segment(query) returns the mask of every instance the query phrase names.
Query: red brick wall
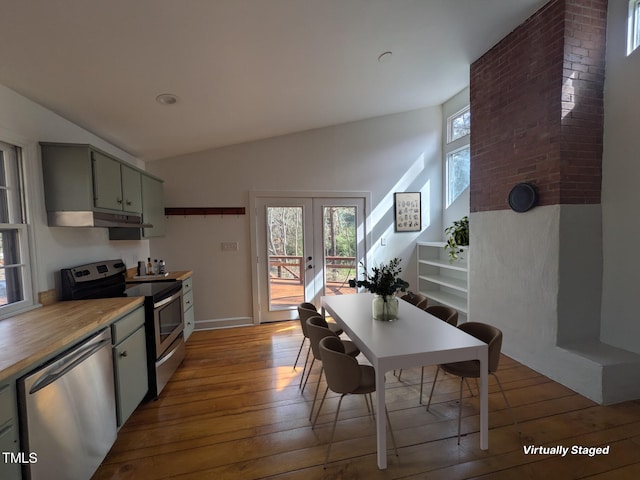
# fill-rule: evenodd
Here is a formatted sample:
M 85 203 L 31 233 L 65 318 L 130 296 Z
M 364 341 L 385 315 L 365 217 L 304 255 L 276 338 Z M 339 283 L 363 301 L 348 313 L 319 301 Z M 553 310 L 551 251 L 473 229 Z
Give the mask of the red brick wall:
M 508 193 L 517 182 L 529 182 L 535 185 L 539 193 L 539 205 L 600 203 L 603 119 L 604 54 L 605 50 L 607 0 L 552 0 L 472 65 L 470 79 L 470 98 L 472 125 L 471 140 L 471 212 L 508 209 Z

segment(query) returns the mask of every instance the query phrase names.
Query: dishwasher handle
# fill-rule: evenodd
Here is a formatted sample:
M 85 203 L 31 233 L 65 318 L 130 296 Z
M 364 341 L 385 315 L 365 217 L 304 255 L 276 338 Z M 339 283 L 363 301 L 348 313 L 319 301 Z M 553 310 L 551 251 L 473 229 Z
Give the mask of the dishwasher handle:
M 29 390 L 29 394 L 34 394 L 54 382 L 77 366 L 79 364 L 99 350 L 107 344 L 111 345 L 111 338 L 101 340 L 97 343 L 92 343 L 81 347 L 61 360 L 60 364 L 43 374 L 41 378 L 35 382 L 31 389 Z

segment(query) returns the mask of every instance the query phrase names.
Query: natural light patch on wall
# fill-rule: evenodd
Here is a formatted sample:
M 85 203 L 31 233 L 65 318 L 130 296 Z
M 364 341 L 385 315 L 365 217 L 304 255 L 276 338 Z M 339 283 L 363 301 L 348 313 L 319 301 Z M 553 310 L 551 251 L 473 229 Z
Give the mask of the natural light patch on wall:
M 421 174 L 425 167 L 425 155 L 423 152 L 405 172 L 402 176 L 396 183 L 385 195 L 375 207 L 371 213 L 370 222 L 366 222 L 373 230 L 382 220 L 386 213 L 393 210 L 394 202 L 394 192 L 405 192 L 416 178 Z M 429 225 L 423 225 L 424 229 Z M 375 244 L 376 239 L 373 240 Z
M 640 0 L 629 0 L 628 28 L 627 55 L 631 54 L 640 44 Z

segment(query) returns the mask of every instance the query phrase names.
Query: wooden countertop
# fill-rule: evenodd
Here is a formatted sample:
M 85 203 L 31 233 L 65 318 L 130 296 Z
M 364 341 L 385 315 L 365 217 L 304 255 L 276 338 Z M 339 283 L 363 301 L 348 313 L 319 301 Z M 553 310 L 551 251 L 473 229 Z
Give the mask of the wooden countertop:
M 193 271 L 179 271 L 169 272 L 167 276 L 157 276 L 157 278 L 149 279 L 150 278 L 142 279 L 134 278 L 136 268 L 130 269 L 127 272 L 126 283 L 147 282 L 162 281 L 179 280 L 184 280 L 189 277 L 193 275 Z
M 108 325 L 116 319 L 144 302 L 144 297 L 120 297 L 114 298 L 57 302 L 16 316 L 0 320 L 0 381 L 28 368 L 36 366 L 49 356 L 72 346 L 82 339 Z

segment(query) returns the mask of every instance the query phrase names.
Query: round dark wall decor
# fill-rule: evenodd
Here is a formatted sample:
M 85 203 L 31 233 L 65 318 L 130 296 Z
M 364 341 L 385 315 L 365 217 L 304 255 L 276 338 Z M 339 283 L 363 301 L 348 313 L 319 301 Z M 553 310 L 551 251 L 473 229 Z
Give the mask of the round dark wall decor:
M 537 192 L 534 187 L 534 186 L 528 183 L 519 183 L 514 186 L 509 194 L 508 201 L 510 208 L 516 212 L 523 213 L 521 212 L 526 212 L 536 205 L 538 198 Z

